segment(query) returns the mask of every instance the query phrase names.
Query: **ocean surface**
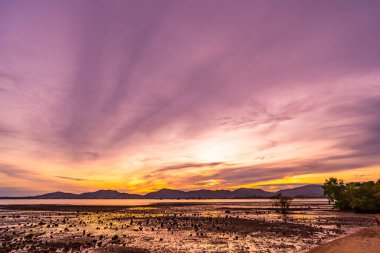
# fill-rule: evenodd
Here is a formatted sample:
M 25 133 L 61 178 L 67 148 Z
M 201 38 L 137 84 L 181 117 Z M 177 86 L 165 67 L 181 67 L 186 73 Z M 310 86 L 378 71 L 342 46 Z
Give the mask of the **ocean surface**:
M 239 203 L 245 203 L 250 206 L 264 206 L 271 205 L 274 201 L 271 199 L 200 199 L 182 199 L 178 200 L 174 199 L 110 199 L 0 199 L 0 205 L 26 205 L 45 204 L 68 205 L 102 205 L 109 206 L 113 205 L 130 206 L 139 206 L 150 205 L 160 203 L 224 203 L 228 204 Z M 292 205 L 299 205 L 328 204 L 328 199 L 293 199 Z

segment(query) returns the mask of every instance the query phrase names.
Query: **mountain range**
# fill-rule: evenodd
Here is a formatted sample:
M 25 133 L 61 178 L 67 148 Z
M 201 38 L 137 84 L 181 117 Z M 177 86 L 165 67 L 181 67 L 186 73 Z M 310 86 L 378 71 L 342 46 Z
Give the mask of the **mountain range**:
M 322 186 L 313 184 L 314 185 L 307 185 L 290 189 L 286 189 L 275 192 L 271 192 L 260 189 L 246 188 L 242 188 L 231 191 L 229 190 L 199 190 L 187 191 L 168 189 L 163 189 L 143 195 L 123 193 L 113 190 L 99 190 L 99 191 L 77 194 L 61 192 L 54 192 L 41 195 L 24 197 L 0 197 L 4 199 L 232 199 L 255 198 L 269 198 L 274 196 L 280 192 L 283 196 L 291 197 L 310 198 L 319 198 L 324 197 Z

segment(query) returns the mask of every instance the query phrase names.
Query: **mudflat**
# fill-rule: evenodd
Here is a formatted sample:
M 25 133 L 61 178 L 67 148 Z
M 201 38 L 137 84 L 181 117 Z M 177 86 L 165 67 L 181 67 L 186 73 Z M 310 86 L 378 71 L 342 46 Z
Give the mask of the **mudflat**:
M 256 206 L 251 203 L 221 203 L 184 205 L 175 203 L 160 205 L 138 206 L 80 206 L 58 205 L 18 205 L 0 206 L 0 253 L 17 252 L 150 252 L 162 253 L 175 252 L 274 252 L 279 253 L 302 252 L 332 239 L 343 235 L 351 230 L 374 226 L 373 216 L 330 211 L 330 207 L 320 204 L 310 205 L 310 202 L 295 204 L 286 216 L 276 213 L 271 206 Z M 377 252 L 372 250 L 362 252 Z
M 334 240 L 323 245 L 321 245 L 309 251 L 309 253 L 334 253 L 338 252 L 343 253 L 380 253 L 380 226 L 375 227 L 365 228 L 353 234 L 343 237 Z

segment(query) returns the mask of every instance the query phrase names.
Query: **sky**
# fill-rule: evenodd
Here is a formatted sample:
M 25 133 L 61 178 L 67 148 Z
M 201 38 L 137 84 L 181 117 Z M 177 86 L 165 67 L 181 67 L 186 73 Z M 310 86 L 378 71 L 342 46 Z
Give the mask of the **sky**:
M 326 178 L 337 177 L 349 181 L 378 180 L 380 173 L 380 1 L 324 0 L 320 1 L 206 0 L 184 1 L 129 1 L 107 0 L 99 1 L 1 0 L 0 8 L 0 196 L 23 196 L 55 191 L 80 192 L 109 189 L 132 193 L 144 193 L 164 188 L 187 190 L 198 189 L 232 189 L 247 187 L 275 190 L 307 184 L 323 183 Z

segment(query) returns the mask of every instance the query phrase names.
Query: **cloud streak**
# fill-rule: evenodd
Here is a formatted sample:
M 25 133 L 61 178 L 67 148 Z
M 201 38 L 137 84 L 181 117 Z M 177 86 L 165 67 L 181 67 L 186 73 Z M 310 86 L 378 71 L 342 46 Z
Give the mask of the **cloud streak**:
M 212 167 L 213 167 L 225 164 L 222 162 L 213 162 L 211 163 L 189 163 L 174 165 L 166 166 L 159 169 L 154 172 L 157 172 L 172 171 L 185 169 L 192 168 Z
M 326 1 L 310 2 L 288 1 L 284 3 L 276 1 L 199 1 L 180 2 L 167 0 L 157 3 L 146 1 L 43 1 L 34 2 L 5 0 L 0 3 L 0 135 L 0 163 L 10 165 L 1 172 L 14 177 L 28 177 L 31 169 L 21 172 L 16 168 L 39 168 L 34 172 L 50 179 L 59 177 L 79 187 L 130 189 L 137 191 L 175 185 L 177 178 L 188 187 L 198 184 L 209 186 L 208 180 L 231 186 L 318 172 L 336 173 L 364 166 L 371 168 L 379 167 L 380 117 L 378 110 L 380 103 L 380 40 L 378 11 L 380 3 L 372 1 Z
M 56 176 L 56 178 L 64 179 L 68 180 L 77 181 L 83 181 L 86 179 L 78 178 L 69 177 L 61 176 Z

